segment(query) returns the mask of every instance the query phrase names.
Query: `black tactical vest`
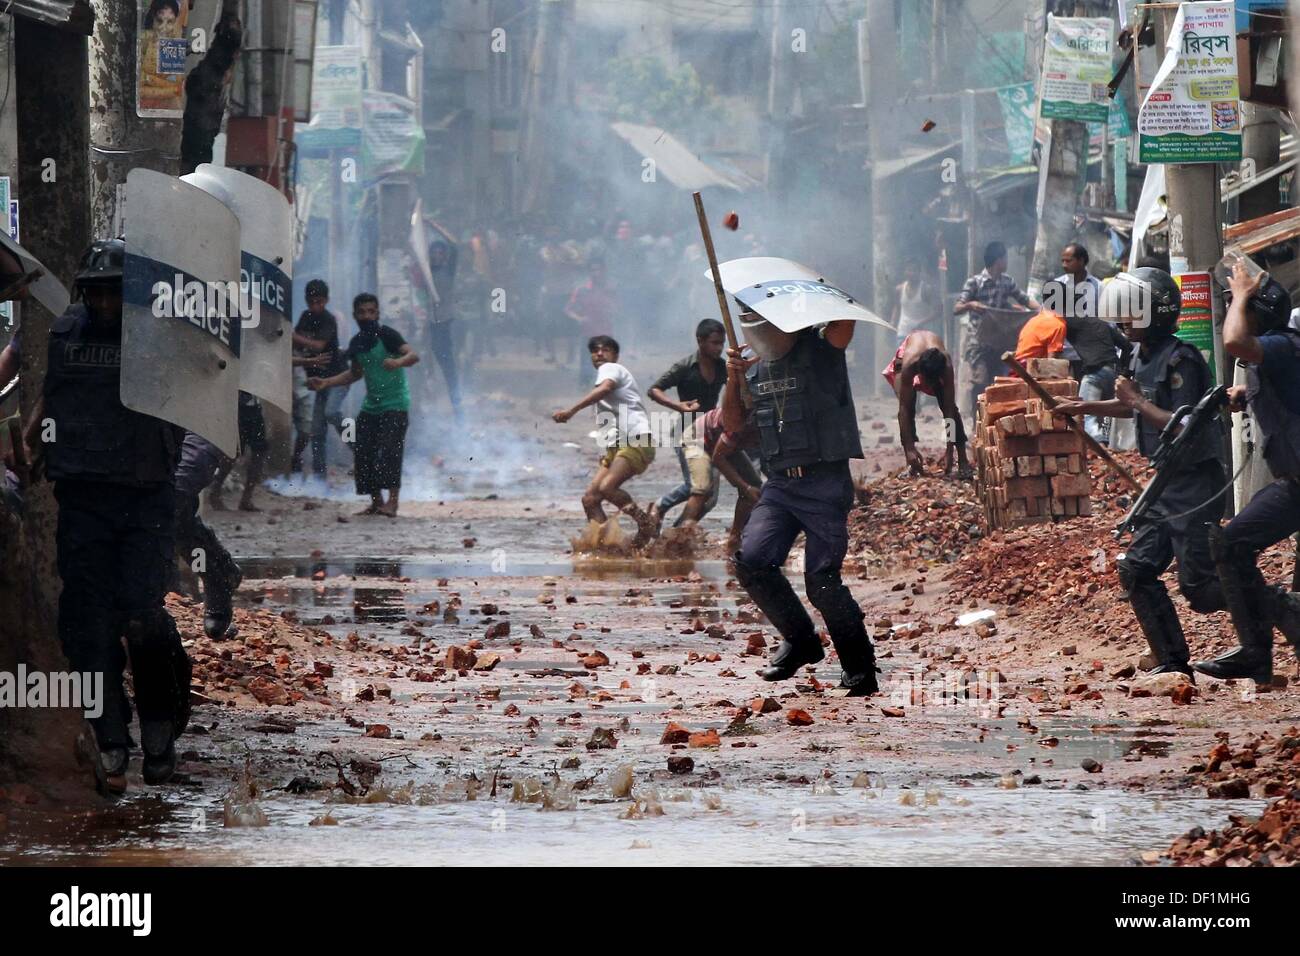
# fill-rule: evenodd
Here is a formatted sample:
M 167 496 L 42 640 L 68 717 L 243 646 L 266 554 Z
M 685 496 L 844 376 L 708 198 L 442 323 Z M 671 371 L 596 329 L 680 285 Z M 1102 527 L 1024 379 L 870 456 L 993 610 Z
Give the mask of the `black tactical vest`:
M 775 362 L 759 362 L 747 371 L 749 388 L 754 400 L 754 418 L 759 434 L 761 459 L 767 471 L 781 471 L 796 467 L 863 457 L 857 419 L 848 378 L 845 351 L 826 342 L 815 328 L 801 331 L 791 351 Z
M 1261 374 L 1257 365 L 1247 365 L 1247 399 L 1250 411 L 1258 426 L 1262 438 L 1261 445 L 1263 456 L 1273 474 L 1279 477 L 1300 478 L 1300 413 L 1286 407 L 1273 382 Z M 1293 349 L 1296 362 L 1296 374 L 1300 374 L 1300 333 L 1288 329 L 1283 332 L 1288 338 Z
M 1174 375 L 1190 374 L 1190 365 L 1204 362 L 1196 346 L 1171 336 L 1152 346 L 1148 357 L 1142 358 L 1140 349 L 1135 349 L 1130 363 L 1133 378 L 1147 400 L 1167 411 L 1175 411 Z M 1202 431 L 1195 449 L 1184 460 L 1186 468 L 1210 458 L 1224 461 L 1226 452 L 1223 428 L 1220 420 Z M 1135 412 L 1138 449 L 1150 459 L 1159 448 L 1161 430 L 1143 416 Z M 1193 402 L 1202 396 L 1196 395 Z
M 174 426 L 160 419 L 126 409 L 120 399 L 121 328 L 106 333 L 94 329 L 84 304 L 75 303 L 52 325 L 48 353 L 49 362 L 45 386 L 45 417 L 54 421 L 53 440 L 45 444 L 46 474 L 52 480 L 70 479 L 139 486 L 170 483 L 177 460 L 178 445 Z

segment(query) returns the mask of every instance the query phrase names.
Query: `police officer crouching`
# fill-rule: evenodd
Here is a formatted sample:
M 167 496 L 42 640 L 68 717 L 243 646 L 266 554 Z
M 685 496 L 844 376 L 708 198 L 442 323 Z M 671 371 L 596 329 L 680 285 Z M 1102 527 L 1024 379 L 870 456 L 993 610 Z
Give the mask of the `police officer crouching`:
M 1209 528 L 1222 518 L 1226 504 L 1225 437 L 1221 427 L 1205 428 L 1117 562 L 1118 576 L 1158 665 L 1150 673 L 1179 672 L 1191 675 L 1190 654 L 1177 612 L 1160 577 L 1177 557 L 1179 589 L 1195 611 L 1203 613 L 1224 609 L 1223 596 L 1209 546 Z M 1103 300 L 1120 304 L 1103 306 L 1103 316 L 1122 325 L 1129 340 L 1135 344 L 1128 377 L 1118 379 L 1115 400 L 1060 403 L 1061 414 L 1137 418 L 1138 449 L 1150 459 L 1160 447 L 1160 434 L 1176 410 L 1185 405 L 1195 406 L 1214 381 L 1200 349 L 1174 336 L 1181 308 L 1181 291 L 1168 273 L 1146 266 L 1113 278 L 1103 294 Z
M 1251 277 L 1239 261 L 1230 280 L 1231 302 L 1224 325 L 1225 350 L 1246 365 L 1247 385 L 1230 390 L 1234 406 L 1247 405 L 1258 431 L 1264 459 L 1277 480 L 1260 490 L 1224 528 L 1211 528 L 1211 544 L 1227 606 L 1239 637 L 1240 647 L 1215 659 L 1196 663 L 1196 670 L 1211 677 L 1251 679 L 1261 684 L 1271 683 L 1273 668 L 1273 628 L 1281 630 L 1294 647 L 1300 648 L 1300 595 L 1266 584 L 1256 564 L 1260 552 L 1300 530 L 1300 334 L 1289 327 L 1292 300 L 1276 280 Z
M 783 637 L 760 677 L 771 682 L 792 677 L 801 666 L 819 662 L 824 655 L 814 624 L 781 568 L 799 532 L 806 534 L 805 581 L 807 596 L 823 617 L 842 666 L 841 684 L 854 697 L 878 692 L 874 653 L 863 622 L 863 613 L 839 575 L 848 544 L 847 516 L 855 498 L 848 459 L 863 457 L 844 353 L 855 330 L 853 321 L 837 321 L 791 333 L 781 331 L 753 311 L 740 315 L 745 337 L 760 359 L 751 366 L 736 348 L 729 350 L 727 381 L 723 397 L 723 420 L 728 431 L 742 431 L 746 415 L 739 381 L 744 376 L 753 399 L 753 417 L 759 433 L 761 461 L 767 477 L 735 555 L 736 578 Z
M 144 760 L 142 777 L 151 785 L 170 780 L 177 764 L 173 742 L 188 723 L 191 667 L 174 622 L 163 604 L 169 565 L 174 552 L 173 474 L 177 464 L 181 430 L 165 421 L 127 409 L 120 400 L 124 243 L 116 239 L 93 242 L 84 254 L 74 284 L 80 296 L 51 327 L 41 421 L 54 423 L 50 439 L 43 444 L 46 476 L 53 481 L 58 510 L 57 563 L 62 582 L 58 626 L 62 646 L 74 671 L 104 674 L 103 714 L 92 721 L 109 787 L 117 792 L 125 789 L 131 712 L 122 679 L 129 651 Z

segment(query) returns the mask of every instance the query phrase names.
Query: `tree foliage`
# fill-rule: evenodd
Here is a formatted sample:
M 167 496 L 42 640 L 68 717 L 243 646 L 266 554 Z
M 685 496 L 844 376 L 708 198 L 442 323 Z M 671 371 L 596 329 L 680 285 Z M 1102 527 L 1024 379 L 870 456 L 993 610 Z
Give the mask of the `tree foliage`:
M 685 64 L 671 70 L 659 57 L 643 55 L 616 59 L 609 63 L 606 74 L 606 87 L 613 100 L 613 114 L 621 120 L 660 127 L 688 140 L 698 142 L 702 140 L 707 127 L 720 121 L 723 112 L 713 89 L 703 84 L 693 66 Z

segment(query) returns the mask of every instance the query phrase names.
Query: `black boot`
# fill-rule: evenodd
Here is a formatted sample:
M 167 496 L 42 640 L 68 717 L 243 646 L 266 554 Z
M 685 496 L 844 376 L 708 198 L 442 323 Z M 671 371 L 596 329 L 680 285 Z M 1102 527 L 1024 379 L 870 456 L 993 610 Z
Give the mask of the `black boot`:
M 228 554 L 217 556 L 217 567 L 204 574 L 204 597 L 205 603 L 204 632 L 211 640 L 219 640 L 226 636 L 233 619 L 232 597 L 242 580 L 242 570 Z
M 1141 629 L 1159 665 L 1147 673 L 1153 674 L 1177 672 L 1193 676 L 1189 660 L 1190 655 L 1180 620 L 1164 586 L 1157 580 L 1132 580 L 1121 570 L 1121 580 L 1128 592 L 1128 598 Z
M 838 568 L 804 575 L 809 599 L 822 615 L 840 660 L 842 670 L 840 686 L 847 689 L 850 696 L 869 696 L 878 692 L 874 651 L 864 625 L 864 615 L 848 589 L 843 583 Z
M 824 652 L 816 635 L 812 620 L 779 567 L 753 567 L 743 562 L 738 551 L 734 557 L 737 580 L 782 636 L 781 644 L 769 659 L 769 666 L 759 672 L 759 676 L 768 681 L 784 680 L 794 676 L 801 666 L 817 663 L 824 658 Z
M 1280 586 L 1268 586 L 1264 596 L 1264 606 L 1266 614 L 1274 627 L 1281 631 L 1296 653 L 1300 656 L 1300 593 L 1291 592 Z
M 148 785 L 158 785 L 168 782 L 175 773 L 177 760 L 174 744 L 174 725 L 172 720 L 141 720 L 141 742 L 144 755 L 142 771 L 144 780 Z
M 1210 529 L 1209 544 L 1219 575 L 1225 602 L 1239 637 L 1240 647 L 1209 661 L 1198 662 L 1195 666 L 1199 672 L 1220 679 L 1250 679 L 1259 684 L 1269 684 L 1272 680 L 1272 645 L 1273 611 L 1284 618 L 1288 609 L 1279 601 L 1272 601 L 1252 558 L 1235 552 L 1226 541 L 1223 529 L 1216 525 Z

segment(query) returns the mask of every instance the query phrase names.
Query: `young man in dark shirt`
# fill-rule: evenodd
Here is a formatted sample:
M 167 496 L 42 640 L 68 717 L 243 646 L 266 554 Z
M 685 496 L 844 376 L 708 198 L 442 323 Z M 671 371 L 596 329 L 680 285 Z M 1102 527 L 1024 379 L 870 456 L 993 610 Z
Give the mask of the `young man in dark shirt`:
M 337 318 L 328 310 L 329 292 L 327 284 L 322 279 L 312 279 L 306 286 L 306 309 L 300 316 L 293 334 L 295 378 L 294 405 L 295 442 L 291 465 L 293 471 L 303 471 L 303 453 L 308 443 L 312 446 L 313 471 L 320 477 L 325 477 L 327 427 L 331 425 L 342 434 L 342 405 L 348 390 L 346 385 L 313 394 L 306 386 L 307 376 L 331 377 L 345 371 L 348 366 L 340 348 Z
M 726 340 L 722 324 L 716 320 L 704 319 L 696 327 L 697 350 L 675 364 L 652 385 L 647 394 L 652 400 L 681 414 L 702 415 L 715 408 L 726 377 L 726 364 L 722 356 Z M 682 445 L 676 449 L 683 478 L 682 482 L 649 507 L 649 513 L 658 525 L 669 510 L 688 499 L 692 493 L 691 475 Z M 715 472 L 711 477 L 710 492 L 696 521 L 716 505 L 718 485 Z M 679 399 L 674 400 L 665 393 L 675 387 Z
M 420 357 L 397 331 L 380 323 L 378 298 L 371 293 L 362 293 L 354 298 L 354 317 L 360 330 L 352 339 L 344 356 L 350 367 L 334 376 L 308 379 L 308 388 L 317 392 L 340 387 L 365 378 L 367 395 L 357 418 L 355 456 L 356 493 L 370 496 L 371 504 L 361 514 L 380 514 L 393 518 L 397 515 L 405 439 L 409 418 L 410 396 L 404 369 L 417 363 Z M 386 504 L 382 498 L 385 488 L 390 493 Z

